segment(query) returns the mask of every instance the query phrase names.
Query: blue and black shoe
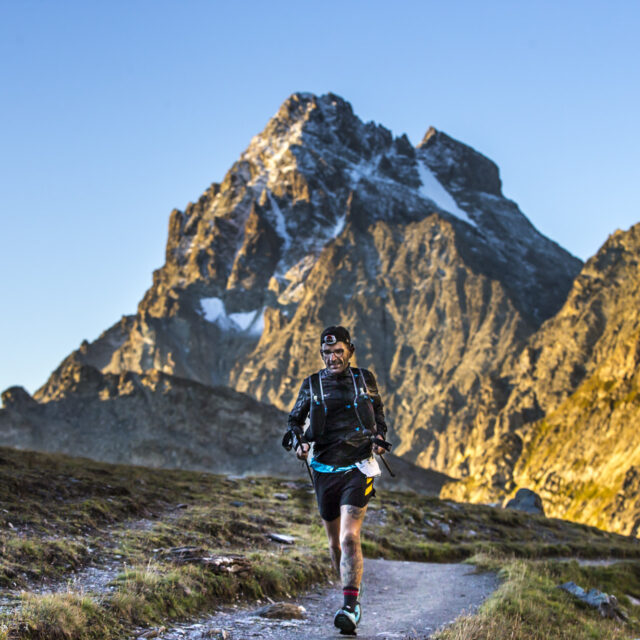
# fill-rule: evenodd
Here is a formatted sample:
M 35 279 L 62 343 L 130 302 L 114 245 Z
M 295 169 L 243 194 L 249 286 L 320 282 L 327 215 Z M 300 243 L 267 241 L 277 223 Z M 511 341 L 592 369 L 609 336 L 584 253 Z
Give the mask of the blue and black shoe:
M 362 614 L 361 604 L 357 602 L 353 609 L 349 607 L 341 608 L 335 613 L 334 624 L 340 630 L 342 634 L 351 635 L 355 635 L 357 626 L 360 622 Z

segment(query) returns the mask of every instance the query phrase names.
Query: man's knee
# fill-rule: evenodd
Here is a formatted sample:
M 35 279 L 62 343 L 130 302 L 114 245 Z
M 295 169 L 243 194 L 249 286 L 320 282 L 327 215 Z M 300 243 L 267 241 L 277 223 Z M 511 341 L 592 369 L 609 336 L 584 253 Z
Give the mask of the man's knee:
M 341 535 L 340 542 L 341 549 L 344 551 L 357 549 L 360 542 L 360 538 L 359 534 L 351 531 L 347 531 Z

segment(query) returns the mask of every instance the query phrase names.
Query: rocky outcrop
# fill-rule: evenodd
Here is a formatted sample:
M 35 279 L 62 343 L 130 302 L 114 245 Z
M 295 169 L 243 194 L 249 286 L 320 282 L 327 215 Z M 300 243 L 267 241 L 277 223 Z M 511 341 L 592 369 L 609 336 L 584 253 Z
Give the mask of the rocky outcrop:
M 525 488 L 520 488 L 513 499 L 508 500 L 504 506 L 505 509 L 511 509 L 539 515 L 545 515 L 544 508 L 540 496 L 533 491 Z
M 473 149 L 430 127 L 421 144 L 419 154 L 431 171 L 476 225 L 482 237 L 481 245 L 491 249 L 487 251 L 478 250 L 477 243 L 469 239 L 460 245 L 466 249 L 465 260 L 474 270 L 479 271 L 500 282 L 523 315 L 536 326 L 556 313 L 566 298 L 568 287 L 579 270 L 580 263 L 554 242 L 541 235 L 521 212 L 516 204 L 502 195 L 498 168 L 493 162 Z
M 37 405 L 37 403 L 27 391 L 22 386 L 13 386 L 2 392 L 1 397 L 3 406 L 18 409 L 32 407 Z
M 625 621 L 629 621 L 629 616 L 620 606 L 616 597 L 593 588 L 587 591 L 572 581 L 557 586 L 570 594 L 588 606 L 597 609 L 602 617 L 616 620 Z
M 525 485 L 538 492 L 545 504 L 548 515 L 565 517 L 626 533 L 637 534 L 640 526 L 640 508 L 636 505 L 639 490 L 640 442 L 636 427 L 640 418 L 640 290 L 640 224 L 625 232 L 617 231 L 585 265 L 560 312 L 544 324 L 518 356 L 506 360 L 502 368 L 502 407 L 488 404 L 481 418 L 485 430 L 494 434 L 483 460 L 479 457 L 471 464 L 469 478 L 448 488 L 445 495 L 474 500 L 496 499 Z
M 57 400 L 67 392 L 69 385 L 73 385 L 73 379 L 80 365 L 86 365 L 94 369 L 103 370 L 108 366 L 115 351 L 123 345 L 133 327 L 136 320 L 135 316 L 123 316 L 121 320 L 105 331 L 93 342 L 83 341 L 78 349 L 70 354 L 54 371 L 46 382 L 34 395 L 35 399 L 41 402 L 45 401 Z

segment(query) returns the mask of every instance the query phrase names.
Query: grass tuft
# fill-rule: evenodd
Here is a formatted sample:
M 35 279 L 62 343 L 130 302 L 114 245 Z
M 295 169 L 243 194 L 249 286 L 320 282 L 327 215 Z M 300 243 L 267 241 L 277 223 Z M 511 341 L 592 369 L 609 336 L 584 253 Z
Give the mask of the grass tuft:
M 640 580 L 636 575 L 637 567 L 630 572 L 624 563 L 605 568 L 597 567 L 580 567 L 577 562 L 533 561 L 515 558 L 502 558 L 496 555 L 482 554 L 470 559 L 479 569 L 497 571 L 502 581 L 497 591 L 488 599 L 475 616 L 462 616 L 449 628 L 435 635 L 436 640 L 622 640 L 640 632 L 640 623 L 633 615 L 628 624 L 603 619 L 597 611 L 588 607 L 558 588 L 558 585 L 572 579 L 585 588 L 595 587 L 622 597 L 624 589 L 640 589 Z M 608 582 L 603 583 L 601 579 L 604 575 L 608 576 Z
M 116 631 L 98 602 L 89 597 L 72 593 L 39 595 L 25 594 L 21 612 L 21 620 L 7 632 L 6 639 L 21 638 L 32 640 L 68 640 L 76 638 L 88 638 L 113 637 L 112 632 Z

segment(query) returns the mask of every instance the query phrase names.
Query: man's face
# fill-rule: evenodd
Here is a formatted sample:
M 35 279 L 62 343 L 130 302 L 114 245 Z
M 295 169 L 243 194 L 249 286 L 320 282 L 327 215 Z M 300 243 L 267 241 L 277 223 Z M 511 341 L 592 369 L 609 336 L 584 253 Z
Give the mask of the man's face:
M 352 352 L 349 345 L 341 341 L 331 345 L 323 344 L 321 347 L 321 353 L 325 366 L 330 372 L 335 374 L 342 373 L 348 367 Z

